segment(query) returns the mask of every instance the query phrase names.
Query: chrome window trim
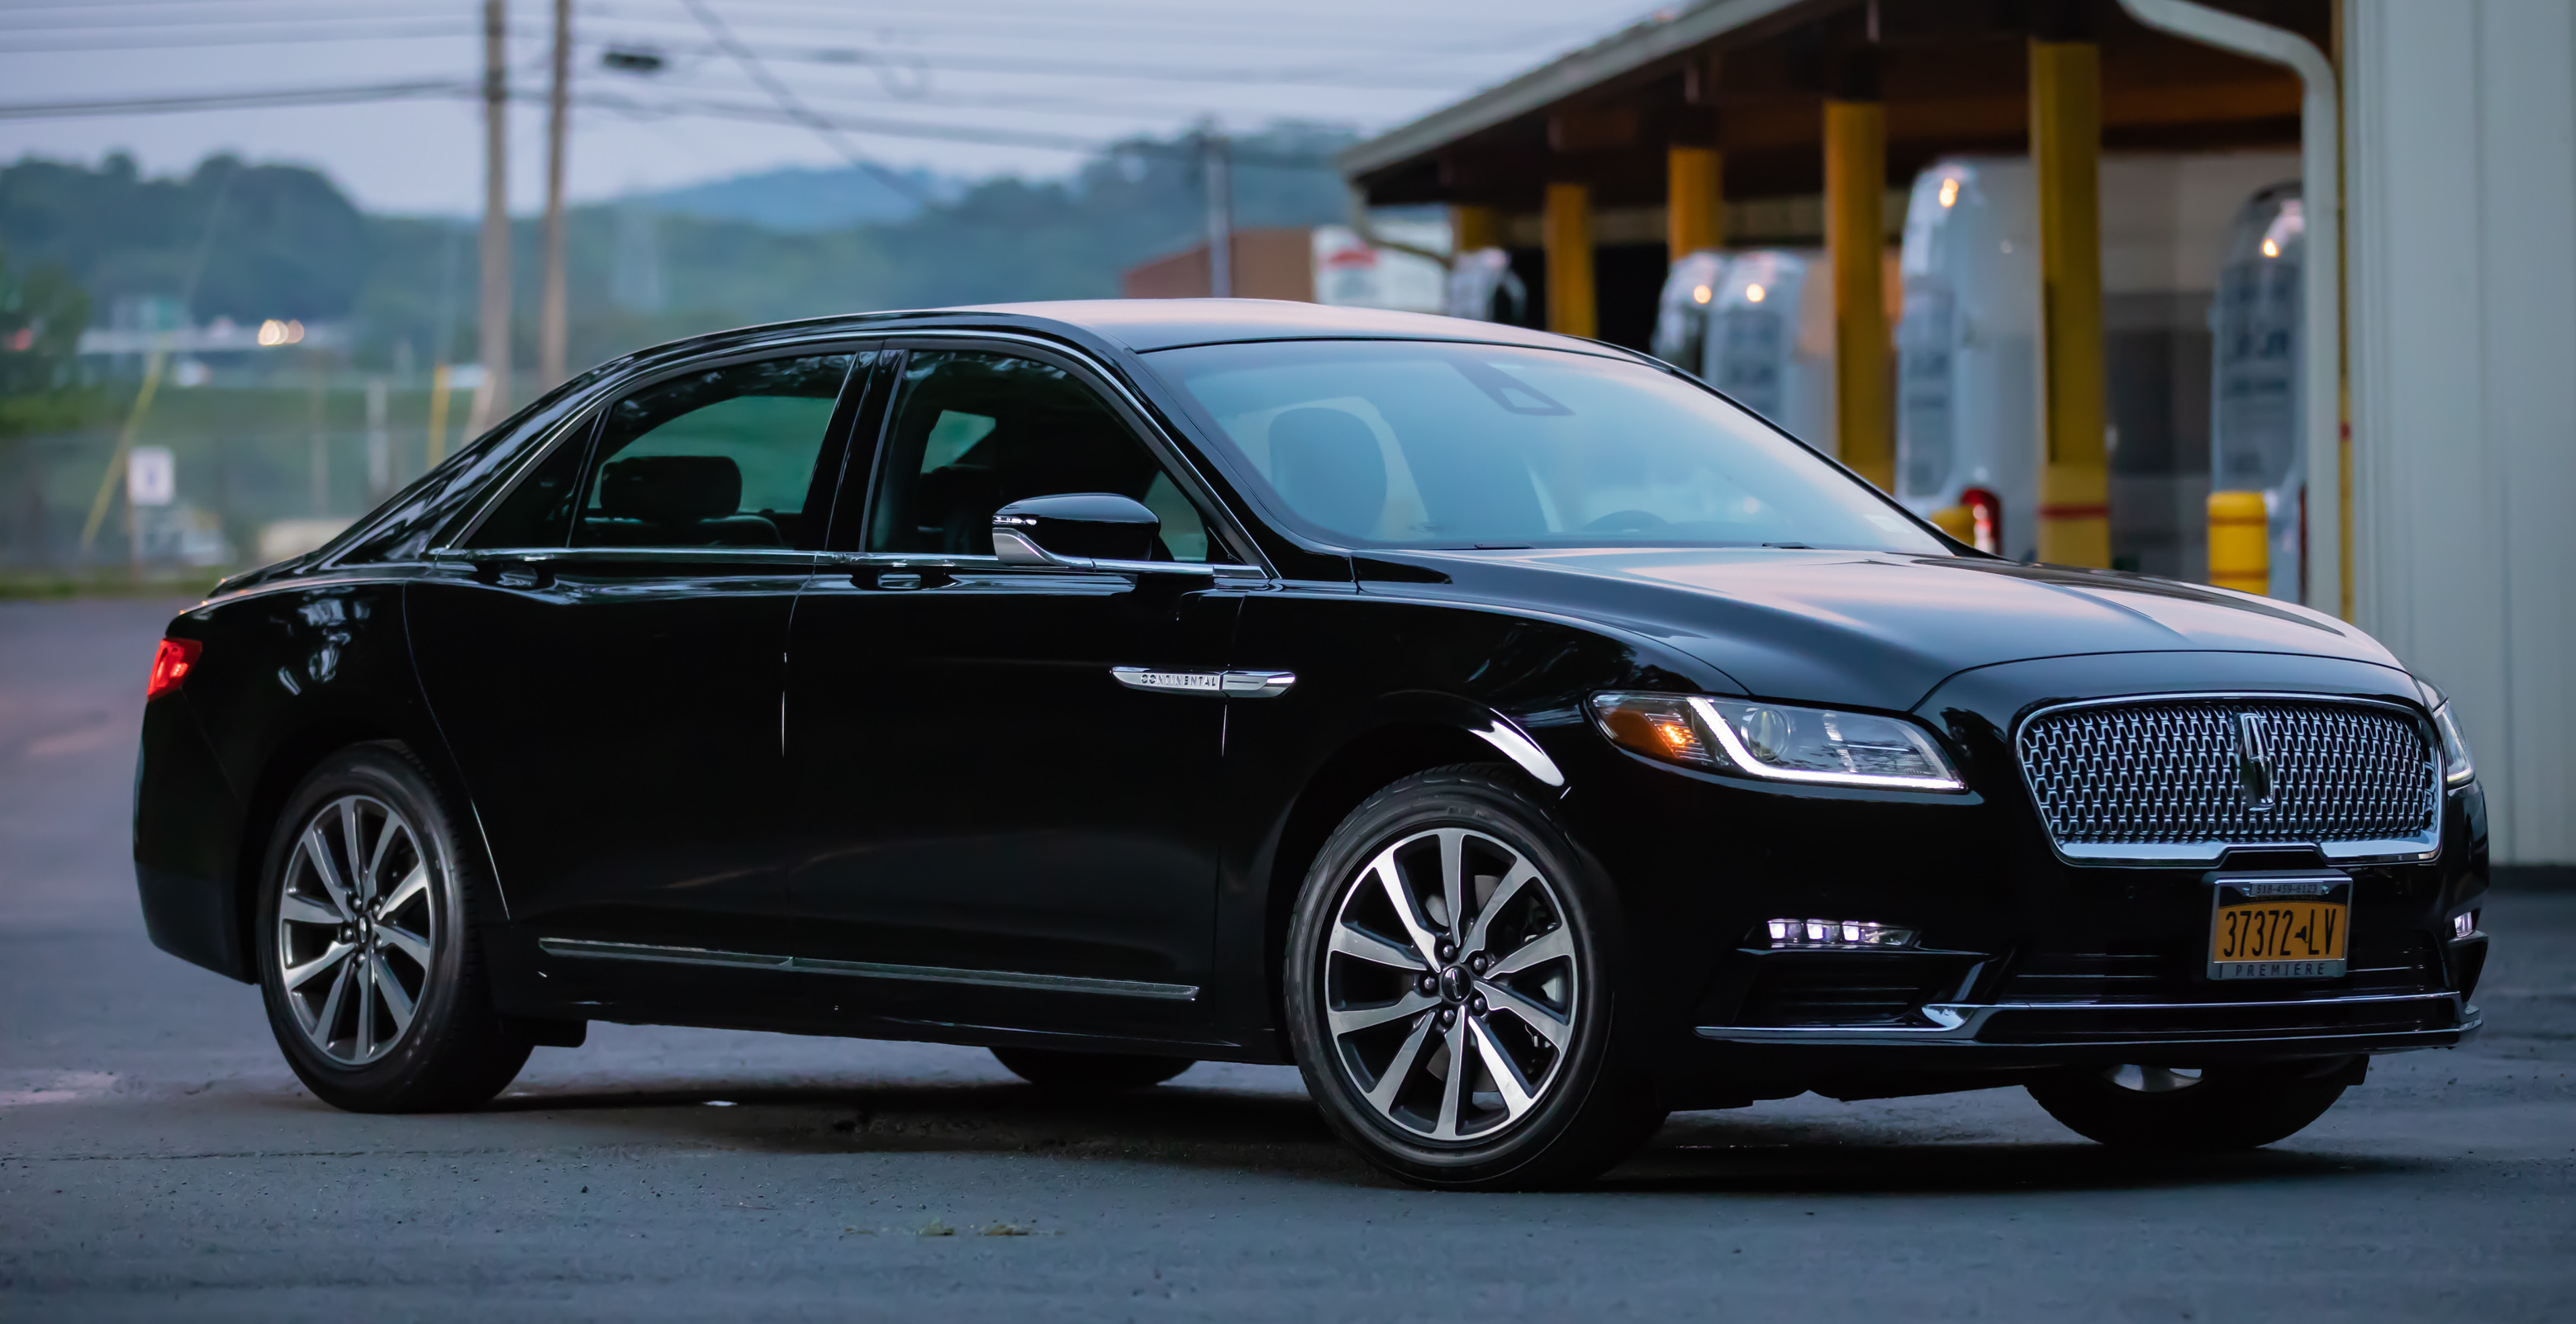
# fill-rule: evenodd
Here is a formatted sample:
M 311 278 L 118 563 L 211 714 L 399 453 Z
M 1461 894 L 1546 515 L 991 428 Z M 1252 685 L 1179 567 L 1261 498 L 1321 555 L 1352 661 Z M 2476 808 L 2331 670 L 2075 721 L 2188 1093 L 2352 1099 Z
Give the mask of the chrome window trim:
M 499 482 L 459 528 L 454 543 L 469 543 L 479 528 L 540 462 L 565 440 L 561 430 L 574 427 L 593 428 L 604 414 L 604 407 L 638 390 L 687 372 L 745 362 L 818 348 L 845 347 L 852 355 L 880 351 L 893 333 L 875 330 L 855 335 L 845 328 L 805 338 L 774 341 L 754 348 L 743 347 L 679 363 L 668 363 L 599 384 L 591 398 L 556 423 L 556 433 L 530 446 L 516 467 Z M 456 549 L 453 544 L 424 554 L 435 557 Z M 845 374 L 842 392 L 847 393 L 851 379 Z
M 473 563 L 500 561 L 575 565 L 634 561 L 673 563 L 720 561 L 754 565 L 770 564 L 811 568 L 825 563 L 830 553 L 771 548 L 706 547 L 622 547 L 559 548 L 547 547 L 471 549 L 449 547 L 430 550 L 424 555 L 434 560 Z
M 1917 1026 L 1843 1025 L 1768 1027 L 1698 1026 L 1696 1036 L 1721 1042 L 1812 1045 L 1975 1044 L 1988 1022 L 2001 1013 L 2057 1013 L 2061 1014 L 2201 1011 L 2216 1008 L 2254 1012 L 2381 1004 L 2442 1002 L 2450 1005 L 2458 1024 L 2452 1028 L 2407 1033 L 2464 1039 L 2482 1026 L 2482 1015 L 2456 992 L 2358 995 L 2264 1002 L 2060 1003 L 1928 1004 L 1920 1010 L 1932 1024 Z M 2272 1039 L 2386 1038 L 2389 1032 L 2373 1031 L 2290 1034 L 2252 1030 L 2246 1037 Z M 2134 1041 L 2086 1042 L 2084 1046 L 2110 1047 L 2115 1042 L 2161 1043 L 2154 1035 L 2143 1035 Z M 1992 1046 L 2009 1049 L 2046 1048 L 2047 1044 L 2012 1043 Z
M 1272 582 L 1271 574 L 1256 566 L 1208 563 L 1138 562 L 1099 559 L 1076 566 L 1034 566 L 1005 561 L 999 556 L 932 552 L 888 552 L 884 553 L 818 552 L 818 565 L 833 568 L 903 570 L 935 569 L 989 574 L 1136 573 L 1212 574 L 1213 579 L 1243 584 Z
M 1196 1001 L 1200 992 L 1199 986 L 1047 974 L 864 962 L 659 945 L 548 937 L 538 939 L 539 950 L 551 956 L 833 975 L 1177 1001 Z
M 2230 850 L 2316 850 L 2332 864 L 2424 863 L 2439 858 L 2443 793 L 2439 734 L 2423 711 L 2392 701 L 2313 692 L 2211 691 L 2122 695 L 2054 703 L 2029 711 L 2013 724 L 2007 744 L 2021 784 L 2052 850 L 2062 862 L 2077 865 L 2168 868 L 2218 865 Z M 2070 710 L 2167 702 L 2217 702 L 2242 700 L 2345 704 L 2391 711 L 2412 721 L 2428 750 L 2429 783 L 2435 791 L 2431 828 L 2417 836 L 2322 843 L 2297 841 L 2184 843 L 2061 843 L 2048 823 L 2019 744 L 2025 730 L 2041 718 Z
M 1200 504 L 1215 511 L 1234 543 L 1254 559 L 1251 568 L 1268 580 L 1278 577 L 1244 522 L 1228 507 L 1189 450 L 1162 420 L 1162 412 L 1148 402 L 1105 361 L 1087 349 L 1071 343 L 1021 332 L 929 328 L 887 333 L 895 349 L 967 347 L 998 342 L 1033 347 L 1065 357 L 1078 365 L 1086 375 L 1104 383 L 1117 395 L 1126 412 L 1142 423 L 1148 446 L 1195 485 Z M 860 499 L 872 508 L 876 484 L 875 462 L 883 456 L 874 452 L 869 484 Z M 899 390 L 888 398 L 886 420 L 900 403 Z M 1140 563 L 1167 572 L 1176 563 Z M 862 509 L 862 538 L 873 509 Z

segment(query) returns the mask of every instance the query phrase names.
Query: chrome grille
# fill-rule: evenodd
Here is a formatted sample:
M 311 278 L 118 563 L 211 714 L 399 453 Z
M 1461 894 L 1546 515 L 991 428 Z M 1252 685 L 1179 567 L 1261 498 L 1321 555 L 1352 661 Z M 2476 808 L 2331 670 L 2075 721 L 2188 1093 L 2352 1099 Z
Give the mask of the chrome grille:
M 2061 848 L 2427 840 L 2437 824 L 2436 770 L 2422 726 L 2396 708 L 2326 700 L 2209 698 L 2136 701 L 2075 707 L 2042 713 L 2025 724 L 2018 739 L 2019 758 L 2042 817 Z M 2270 768 L 2269 807 L 2258 807 L 2242 764 L 2243 714 L 2258 720 Z

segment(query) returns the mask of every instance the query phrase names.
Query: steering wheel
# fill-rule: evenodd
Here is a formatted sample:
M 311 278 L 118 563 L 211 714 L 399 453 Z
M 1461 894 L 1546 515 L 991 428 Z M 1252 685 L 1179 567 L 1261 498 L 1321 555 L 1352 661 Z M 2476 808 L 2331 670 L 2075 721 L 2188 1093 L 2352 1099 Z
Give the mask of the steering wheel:
M 1631 509 L 1611 513 L 1589 522 L 1580 529 L 1584 532 L 1607 532 L 1642 531 L 1666 526 L 1669 521 L 1649 511 Z

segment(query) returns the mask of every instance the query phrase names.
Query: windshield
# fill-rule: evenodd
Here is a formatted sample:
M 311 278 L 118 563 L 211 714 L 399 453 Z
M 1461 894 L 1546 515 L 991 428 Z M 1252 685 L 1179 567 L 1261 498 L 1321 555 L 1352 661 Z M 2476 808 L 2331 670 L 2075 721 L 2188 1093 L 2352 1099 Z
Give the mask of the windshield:
M 1255 497 L 1320 539 L 1340 545 L 1406 548 L 1764 545 L 1944 553 L 1939 542 L 1856 481 L 1711 392 L 1645 365 L 1596 355 L 1477 344 L 1370 341 L 1303 341 L 1205 346 L 1155 352 L 1148 359 L 1219 427 L 1263 489 Z

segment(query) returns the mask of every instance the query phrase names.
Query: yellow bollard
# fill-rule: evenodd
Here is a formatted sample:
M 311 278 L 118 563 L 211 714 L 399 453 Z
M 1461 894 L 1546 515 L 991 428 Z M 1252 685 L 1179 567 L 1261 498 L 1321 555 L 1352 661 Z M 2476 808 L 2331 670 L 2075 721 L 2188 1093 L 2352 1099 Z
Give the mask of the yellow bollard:
M 2254 491 L 2226 490 L 2211 492 L 2207 502 L 2209 533 L 2209 573 L 2211 585 L 2258 595 L 2267 594 L 2270 584 L 2269 555 L 2269 515 L 2263 494 Z

